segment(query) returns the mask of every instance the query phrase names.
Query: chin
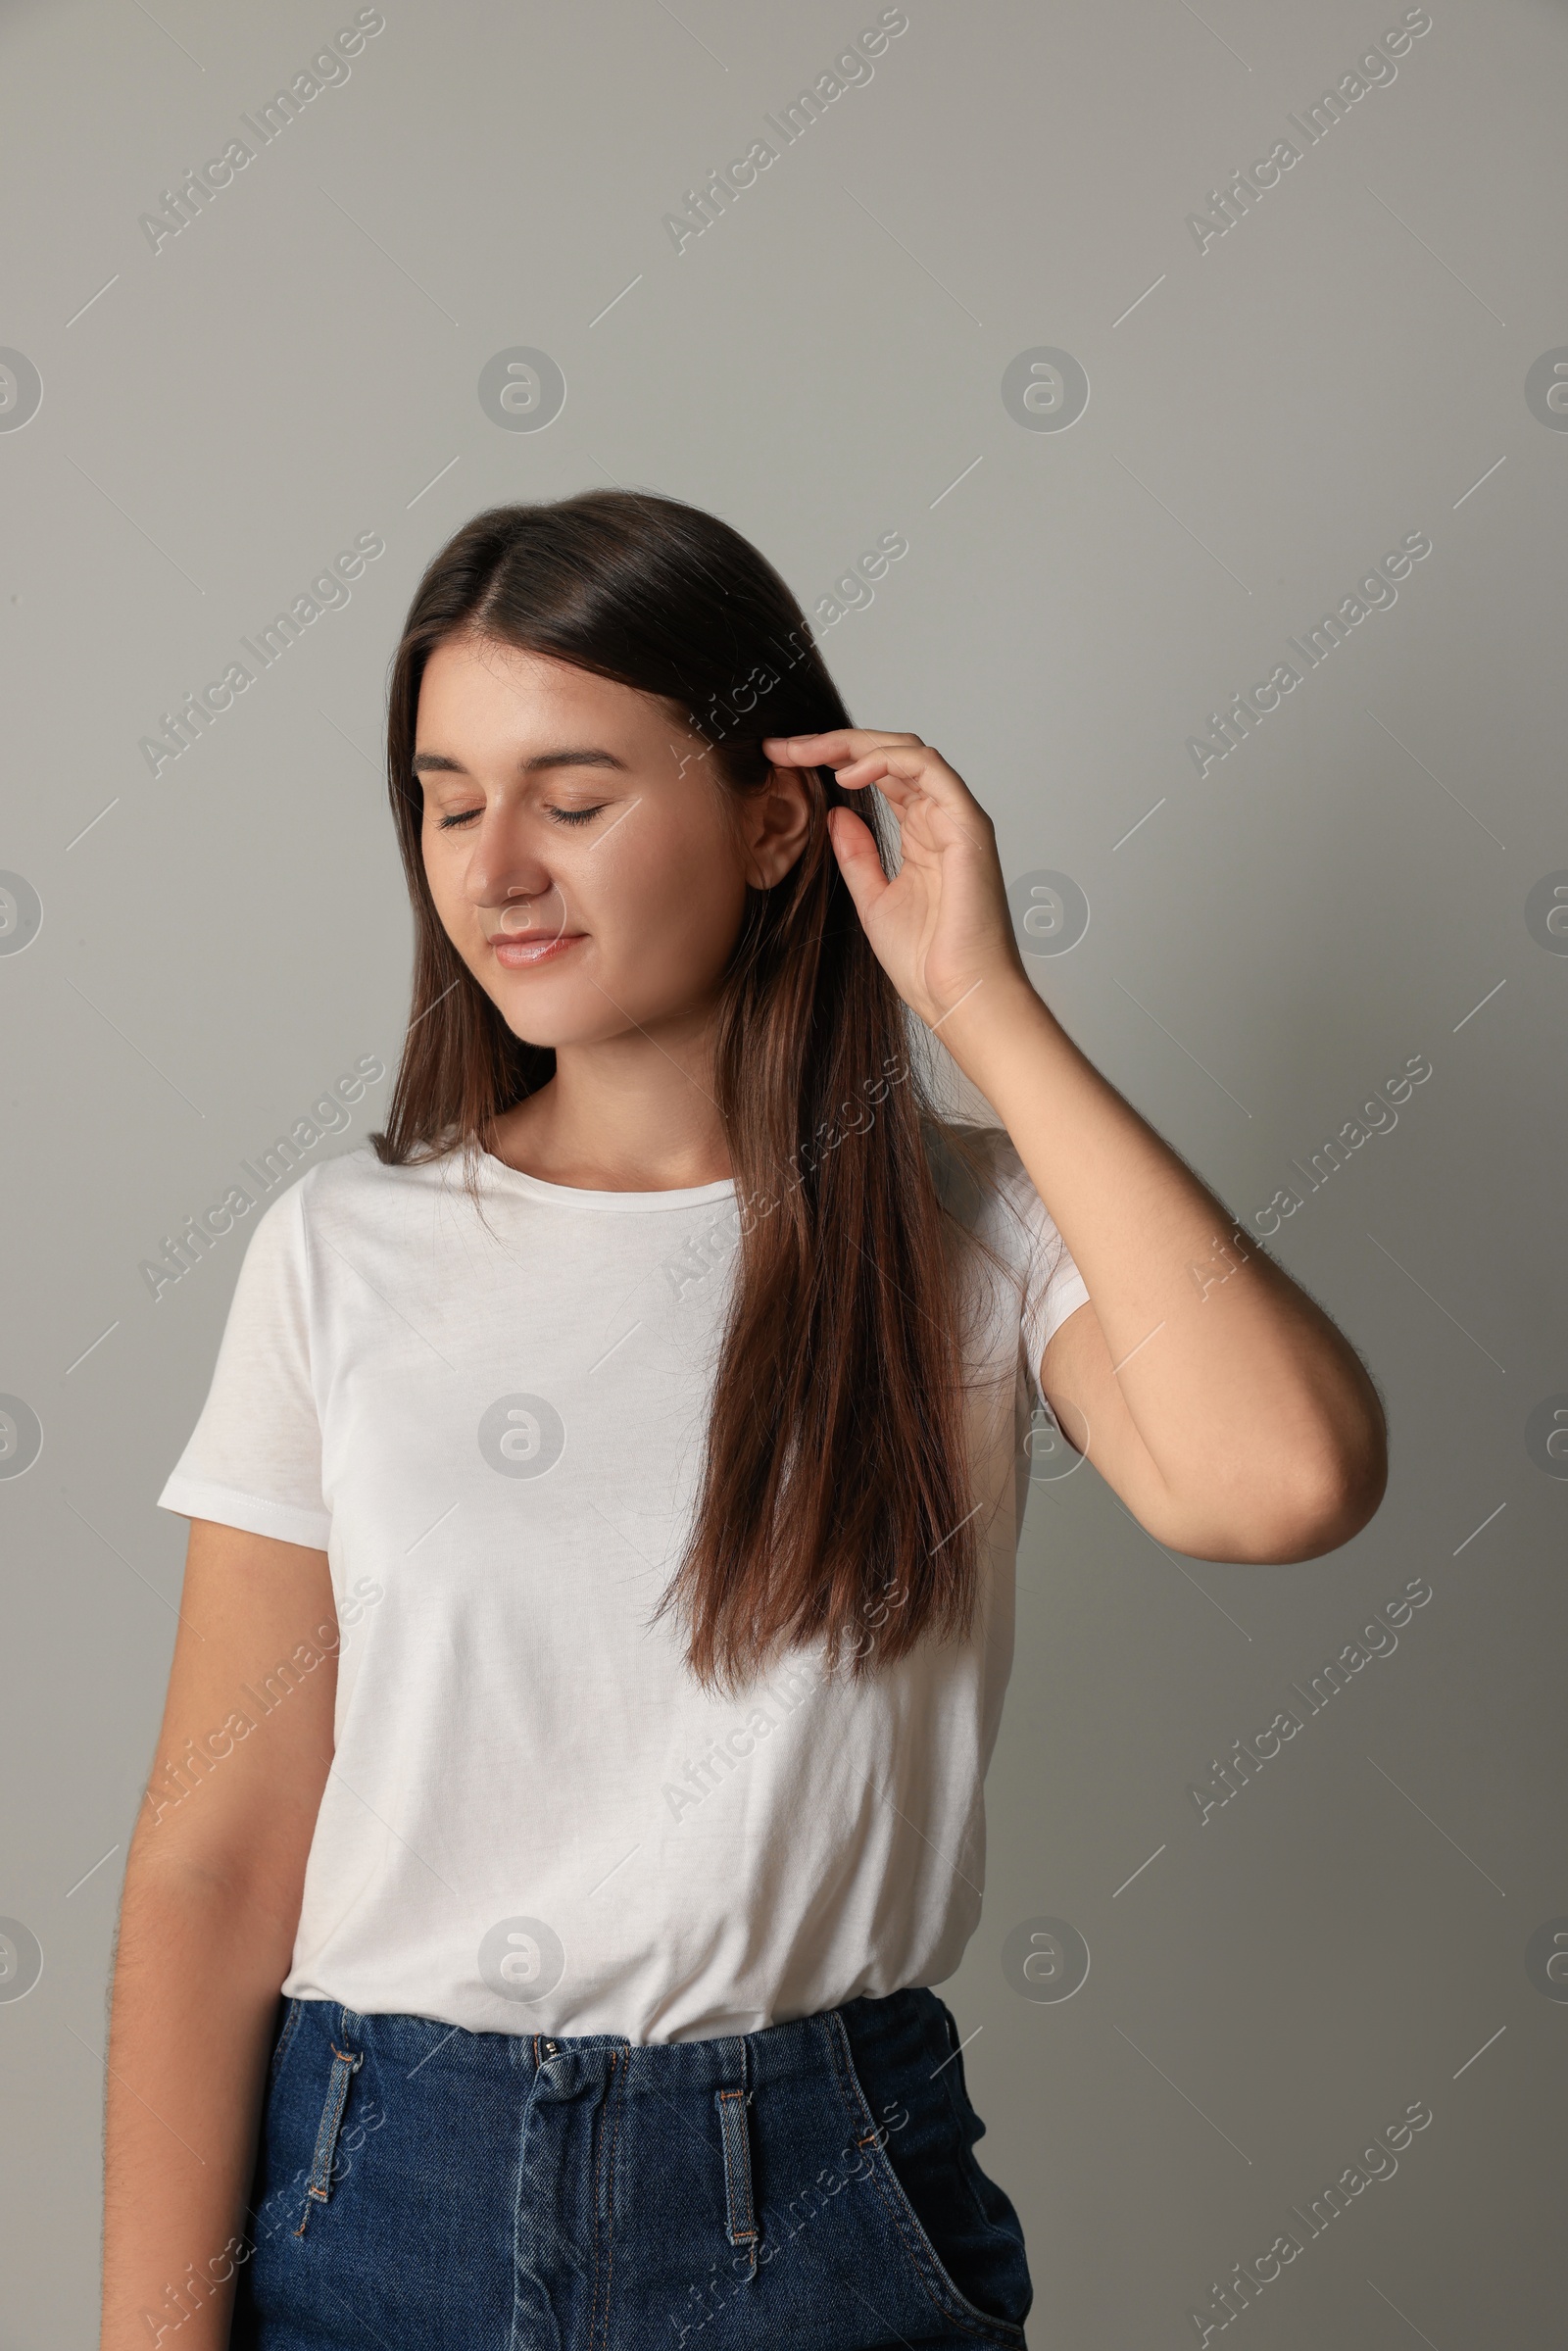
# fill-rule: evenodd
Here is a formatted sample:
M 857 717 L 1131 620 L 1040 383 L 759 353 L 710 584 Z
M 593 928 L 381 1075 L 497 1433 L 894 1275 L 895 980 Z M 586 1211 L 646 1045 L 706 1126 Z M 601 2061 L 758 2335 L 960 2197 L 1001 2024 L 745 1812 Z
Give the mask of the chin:
M 598 998 L 575 1018 L 570 1007 L 530 1003 L 525 992 L 519 992 L 517 999 L 510 1002 L 503 996 L 492 997 L 509 1031 L 520 1041 L 547 1051 L 597 1044 L 627 1032 L 627 1022 Z M 607 1010 L 613 1025 L 606 1025 Z

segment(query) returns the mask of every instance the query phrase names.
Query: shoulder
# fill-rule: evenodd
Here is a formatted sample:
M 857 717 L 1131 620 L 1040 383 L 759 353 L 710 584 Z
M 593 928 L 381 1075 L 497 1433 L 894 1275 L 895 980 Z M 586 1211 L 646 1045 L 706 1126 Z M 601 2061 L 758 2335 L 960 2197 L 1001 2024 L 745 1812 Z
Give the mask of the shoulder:
M 448 1190 L 462 1178 L 462 1154 L 458 1149 L 404 1163 L 383 1162 L 368 1142 L 318 1163 L 296 1188 L 301 1195 L 308 1214 L 320 1214 L 330 1210 L 372 1210 L 377 1204 L 390 1203 Z
M 266 1203 L 253 1228 L 252 1244 L 264 1252 L 306 1247 L 318 1231 L 377 1222 L 416 1195 L 450 1181 L 449 1159 L 401 1166 L 383 1163 L 368 1143 L 315 1164 L 279 1195 Z

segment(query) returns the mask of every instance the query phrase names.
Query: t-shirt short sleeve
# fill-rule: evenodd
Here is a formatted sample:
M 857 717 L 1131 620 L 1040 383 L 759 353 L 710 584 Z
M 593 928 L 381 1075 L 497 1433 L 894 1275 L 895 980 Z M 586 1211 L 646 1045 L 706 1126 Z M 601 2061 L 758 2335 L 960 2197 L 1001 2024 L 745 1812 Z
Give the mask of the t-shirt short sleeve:
M 311 1364 L 308 1240 L 302 1196 L 311 1183 L 309 1175 L 269 1207 L 251 1235 L 231 1302 L 210 1390 L 193 1433 L 158 1498 L 159 1507 L 314 1548 L 326 1548 L 332 1518 L 322 1496 L 321 1433 Z
M 1040 1364 L 1051 1339 L 1066 1319 L 1090 1298 L 1087 1285 L 1005 1129 L 997 1129 L 993 1144 L 995 1169 L 1001 1190 L 1022 1226 L 1012 1243 L 1022 1285 L 1020 1315 L 1031 1398 L 1045 1402 L 1039 1380 Z

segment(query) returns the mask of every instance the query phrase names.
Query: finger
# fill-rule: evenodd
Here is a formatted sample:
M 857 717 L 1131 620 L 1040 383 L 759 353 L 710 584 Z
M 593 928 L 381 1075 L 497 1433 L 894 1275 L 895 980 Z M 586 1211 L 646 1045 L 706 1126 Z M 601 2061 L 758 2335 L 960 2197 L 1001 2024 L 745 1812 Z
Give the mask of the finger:
M 919 745 L 920 737 L 882 730 L 846 728 L 814 734 L 764 738 L 761 747 L 765 756 L 778 764 L 840 766 L 880 745 Z
M 876 782 L 883 783 L 887 797 L 897 805 L 906 804 L 923 790 L 955 810 L 972 798 L 954 770 L 916 735 L 849 728 L 811 736 L 763 739 L 762 752 L 775 762 L 833 767 L 837 781 L 847 789 L 859 789 Z M 939 771 L 952 782 L 950 791 L 932 787 L 930 779 Z
M 912 746 L 893 743 L 869 750 L 836 772 L 836 782 L 850 791 L 875 782 L 897 809 L 924 796 L 952 815 L 985 815 L 965 783 L 936 751 L 922 744 Z
M 871 830 L 857 813 L 841 808 L 830 812 L 828 823 L 829 836 L 851 898 L 862 921 L 891 884 L 883 870 Z

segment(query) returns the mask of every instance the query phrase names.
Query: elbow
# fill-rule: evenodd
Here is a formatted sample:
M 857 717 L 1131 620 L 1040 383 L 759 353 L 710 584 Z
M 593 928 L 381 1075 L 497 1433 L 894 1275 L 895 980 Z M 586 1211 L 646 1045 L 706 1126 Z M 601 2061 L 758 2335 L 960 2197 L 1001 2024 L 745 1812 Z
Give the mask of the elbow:
M 1244 1473 L 1236 1462 L 1209 1487 L 1205 1504 L 1177 1538 L 1177 1547 L 1211 1560 L 1249 1564 L 1292 1564 L 1323 1556 L 1347 1544 L 1372 1520 L 1385 1495 L 1388 1474 L 1386 1427 L 1379 1407 L 1347 1428 L 1321 1427 L 1264 1464 L 1250 1458 Z M 1216 1508 L 1218 1493 L 1226 1497 Z
M 1320 1557 L 1347 1544 L 1368 1525 L 1383 1501 L 1388 1480 L 1386 1429 L 1380 1409 L 1351 1433 L 1325 1433 L 1320 1443 L 1302 1449 L 1271 1482 L 1266 1495 L 1257 1495 L 1245 1545 L 1227 1555 L 1260 1564 L 1290 1564 Z
M 1362 1381 L 1359 1395 L 1297 1398 L 1294 1410 L 1272 1414 L 1273 1426 L 1260 1429 L 1256 1418 L 1216 1430 L 1214 1449 L 1185 1461 L 1181 1478 L 1165 1477 L 1142 1494 L 1143 1509 L 1125 1495 L 1142 1525 L 1162 1544 L 1201 1559 L 1238 1564 L 1291 1564 L 1323 1556 L 1348 1543 L 1369 1524 L 1383 1501 L 1388 1482 L 1388 1432 L 1382 1406 L 1369 1381 Z
M 1380 1506 L 1386 1488 L 1386 1471 L 1373 1472 L 1357 1465 L 1344 1467 L 1324 1476 L 1309 1492 L 1303 1492 L 1269 1531 L 1268 1547 L 1252 1550 L 1249 1555 L 1258 1563 L 1294 1563 L 1320 1557 L 1345 1545 L 1365 1528 Z

